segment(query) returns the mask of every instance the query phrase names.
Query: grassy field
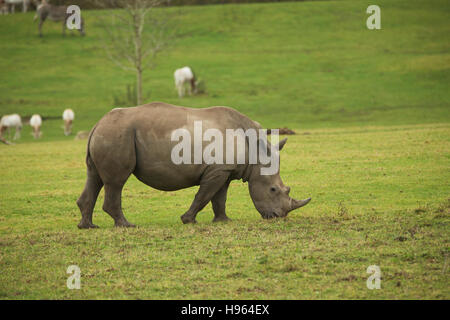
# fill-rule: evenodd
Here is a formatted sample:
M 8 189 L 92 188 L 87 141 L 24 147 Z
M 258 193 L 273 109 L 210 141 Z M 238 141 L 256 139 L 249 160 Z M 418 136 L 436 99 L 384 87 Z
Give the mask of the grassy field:
M 449 17 L 450 7 L 446 1 L 378 1 L 382 11 L 382 31 L 368 31 L 365 26 L 367 1 L 314 2 L 188 7 L 168 9 L 178 11 L 179 39 L 159 59 L 156 68 L 144 74 L 144 90 L 148 99 L 195 107 L 222 105 L 232 106 L 268 127 L 289 126 L 297 131 L 282 151 L 281 176 L 295 198 L 313 197 L 312 203 L 281 220 L 263 221 L 251 202 L 246 185 L 235 180 L 230 188 L 227 204 L 231 223 L 213 224 L 210 204 L 198 215 L 198 225 L 183 225 L 178 217 L 189 207 L 197 188 L 171 192 L 154 191 L 133 178 L 125 185 L 123 203 L 126 218 L 139 226 L 134 229 L 114 229 L 112 219 L 101 210 L 102 190 L 93 216 L 100 229 L 79 231 L 76 226 L 81 216 L 75 203 L 85 184 L 85 142 L 62 136 L 62 120 L 45 120 L 42 139 L 33 142 L 28 125 L 15 146 L 0 145 L 0 299 L 80 299 L 84 298 L 197 299 L 449 299 L 450 139 L 449 70 L 450 66 Z M 24 116 L 39 113 L 46 117 L 58 117 L 67 106 L 76 110 L 75 131 L 87 130 L 112 107 L 113 97 L 135 79 L 109 62 L 99 46 L 100 29 L 95 19 L 99 11 L 85 11 L 87 37 L 62 37 L 59 24 L 45 23 L 43 39 L 38 38 L 32 13 L 0 16 L 0 114 L 17 112 Z M 189 64 L 207 84 L 207 94 L 178 100 L 172 81 L 173 70 Z M 73 263 L 81 268 L 81 290 L 66 289 L 66 268 Z M 366 288 L 367 266 L 378 265 L 382 271 L 381 290 L 370 290 Z
M 0 161 L 9 167 L 2 166 L 0 238 L 1 255 L 0 294 L 2 298 L 239 298 L 291 299 L 306 298 L 449 298 L 448 261 L 450 201 L 448 197 L 449 183 L 450 125 L 418 125 L 414 126 L 311 130 L 309 134 L 290 137 L 282 156 L 282 176 L 286 184 L 291 185 L 295 197 L 313 196 L 311 204 L 289 215 L 287 219 L 269 221 L 261 219 L 248 196 L 247 185 L 237 181 L 231 184 L 228 202 L 229 216 L 234 220 L 230 223 L 213 224 L 210 205 L 198 215 L 198 225 L 182 225 L 179 216 L 187 209 L 197 188 L 173 192 L 161 192 L 149 188 L 132 177 L 124 189 L 124 211 L 128 219 L 140 227 L 131 230 L 114 229 L 112 219 L 101 210 L 103 190 L 94 214 L 94 222 L 102 229 L 81 232 L 75 227 L 81 217 L 75 204 L 84 184 L 84 142 L 57 142 L 19 145 L 1 150 Z M 382 290 L 366 289 L 366 267 L 374 264 L 380 266 L 382 273 Z M 66 267 L 77 264 L 82 270 L 82 290 L 66 289 Z

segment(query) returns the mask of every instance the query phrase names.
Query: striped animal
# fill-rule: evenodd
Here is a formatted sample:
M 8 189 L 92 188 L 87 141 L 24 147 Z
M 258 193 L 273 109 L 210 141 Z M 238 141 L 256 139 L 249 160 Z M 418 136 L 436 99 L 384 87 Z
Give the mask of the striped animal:
M 38 28 L 39 32 L 39 36 L 42 37 L 42 26 L 44 22 L 45 22 L 47 18 L 53 21 L 58 22 L 62 22 L 62 27 L 63 35 L 65 35 L 65 31 L 67 27 L 66 25 L 67 19 L 71 16 L 67 12 L 68 6 L 63 5 L 59 6 L 48 4 L 46 0 L 42 0 L 37 6 L 36 11 L 36 15 L 34 16 L 34 20 L 39 19 L 39 23 Z M 84 27 L 84 21 L 82 17 L 80 17 L 80 29 L 79 31 L 81 35 L 85 36 Z

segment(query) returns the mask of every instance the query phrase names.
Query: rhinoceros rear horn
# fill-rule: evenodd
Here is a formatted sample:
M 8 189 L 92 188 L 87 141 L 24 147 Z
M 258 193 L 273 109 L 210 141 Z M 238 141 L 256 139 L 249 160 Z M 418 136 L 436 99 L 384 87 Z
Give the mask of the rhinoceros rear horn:
M 300 200 L 292 199 L 292 206 L 291 210 L 294 210 L 304 206 L 310 202 L 311 200 L 311 198 L 306 198 L 308 199 Z
M 276 145 L 277 150 L 281 151 L 286 143 L 287 142 L 287 138 L 285 138 L 279 142 L 277 146 Z

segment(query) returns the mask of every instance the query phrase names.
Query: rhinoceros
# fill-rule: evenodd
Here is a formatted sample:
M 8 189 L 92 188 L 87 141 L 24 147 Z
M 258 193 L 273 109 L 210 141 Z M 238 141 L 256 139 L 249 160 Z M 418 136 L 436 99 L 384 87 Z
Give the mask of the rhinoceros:
M 228 187 L 232 180 L 248 181 L 249 192 L 254 205 L 264 219 L 283 217 L 291 211 L 307 204 L 312 199 L 296 200 L 289 196 L 290 188 L 284 185 L 279 175 L 279 169 L 274 175 L 261 175 L 261 163 L 251 163 L 247 160 L 243 163 L 212 163 L 176 164 L 171 157 L 176 142 L 172 138 L 173 131 L 181 128 L 193 133 L 195 121 L 202 121 L 204 129 L 213 128 L 223 133 L 228 129 L 262 129 L 259 124 L 234 109 L 227 107 L 212 107 L 199 109 L 177 106 L 159 102 L 134 107 L 114 109 L 105 115 L 93 128 L 88 137 L 86 161 L 87 169 L 87 179 L 84 190 L 77 201 L 82 216 L 78 228 L 96 228 L 92 221 L 93 210 L 100 190 L 104 185 L 105 193 L 103 208 L 113 219 L 116 227 L 134 227 L 124 216 L 121 204 L 122 189 L 130 175 L 134 174 L 140 181 L 153 188 L 165 191 L 173 191 L 194 186 L 200 186 L 190 207 L 181 217 L 182 223 L 196 223 L 196 215 L 211 201 L 214 214 L 213 222 L 230 220 L 225 213 L 225 206 Z M 280 151 L 286 142 L 284 138 L 277 146 Z

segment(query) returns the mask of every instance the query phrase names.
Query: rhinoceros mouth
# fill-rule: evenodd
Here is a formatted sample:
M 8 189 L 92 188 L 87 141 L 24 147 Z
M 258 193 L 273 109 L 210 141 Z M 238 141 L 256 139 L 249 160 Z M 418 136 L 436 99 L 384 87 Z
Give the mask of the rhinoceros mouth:
M 280 217 L 280 215 L 275 211 L 268 211 L 270 212 L 266 212 L 261 216 L 265 219 L 271 219 Z
M 298 200 L 290 198 L 290 208 L 288 211 L 284 212 L 281 213 L 276 210 L 270 209 L 259 211 L 261 212 L 261 216 L 265 219 L 271 219 L 275 218 L 286 217 L 288 213 L 294 210 L 304 206 L 308 204 L 311 200 L 311 198 L 309 198 L 302 200 Z

